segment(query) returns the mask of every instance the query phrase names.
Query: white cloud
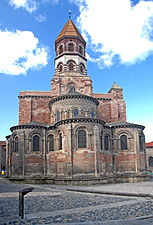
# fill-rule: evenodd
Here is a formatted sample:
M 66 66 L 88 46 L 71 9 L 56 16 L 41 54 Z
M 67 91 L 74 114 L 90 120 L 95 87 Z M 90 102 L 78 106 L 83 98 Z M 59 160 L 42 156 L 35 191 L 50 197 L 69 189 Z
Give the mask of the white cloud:
M 46 20 L 46 16 L 41 14 L 35 17 L 35 19 L 39 22 L 45 22 Z
M 151 40 L 151 36 L 153 33 L 153 1 L 141 1 L 135 5 L 131 5 L 131 1 L 129 0 L 75 0 L 70 0 L 68 1 L 73 2 L 79 6 L 80 11 L 80 15 L 78 18 L 78 23 L 80 27 L 82 32 L 85 33 L 92 46 L 97 53 L 97 57 L 95 57 L 95 61 L 97 61 L 99 65 L 104 66 L 111 66 L 117 60 L 124 64 L 133 64 L 141 60 L 145 60 L 148 55 L 153 53 L 153 36 Z
M 15 7 L 15 9 L 20 8 L 20 7 L 23 8 L 30 13 L 32 13 L 32 12 L 37 10 L 37 5 L 36 1 L 32 0 L 9 0 L 9 3 L 10 5 Z
M 43 66 L 47 65 L 47 48 L 43 47 L 41 47 L 38 40 L 31 31 L 20 31 L 18 30 L 14 32 L 6 31 L 8 30 L 2 31 L 0 29 L 0 50 L 1 48 L 0 55 L 0 73 L 8 74 L 13 75 L 26 74 L 26 72 L 30 69 L 38 69 Z

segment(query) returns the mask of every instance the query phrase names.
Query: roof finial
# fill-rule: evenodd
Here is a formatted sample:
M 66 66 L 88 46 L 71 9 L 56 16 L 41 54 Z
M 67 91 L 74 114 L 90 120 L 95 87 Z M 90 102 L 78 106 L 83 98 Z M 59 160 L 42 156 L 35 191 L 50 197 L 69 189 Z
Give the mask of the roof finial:
M 69 19 L 71 19 L 71 10 L 69 10 Z

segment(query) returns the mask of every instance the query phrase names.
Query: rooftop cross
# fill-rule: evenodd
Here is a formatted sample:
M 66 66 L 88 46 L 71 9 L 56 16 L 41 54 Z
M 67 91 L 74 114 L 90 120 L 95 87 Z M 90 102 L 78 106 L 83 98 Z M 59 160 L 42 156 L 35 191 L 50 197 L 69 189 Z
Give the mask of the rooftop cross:
M 71 19 L 71 10 L 69 10 L 69 19 Z

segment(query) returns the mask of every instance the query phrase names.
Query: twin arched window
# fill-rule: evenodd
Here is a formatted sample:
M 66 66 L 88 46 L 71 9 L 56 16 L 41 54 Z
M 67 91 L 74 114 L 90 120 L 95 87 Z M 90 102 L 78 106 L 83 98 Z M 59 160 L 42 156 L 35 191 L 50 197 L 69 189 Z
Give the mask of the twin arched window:
M 78 133 L 78 148 L 86 148 L 86 131 L 84 130 L 79 130 Z
M 127 144 L 127 136 L 126 135 L 122 135 L 120 138 L 120 142 L 121 150 L 127 150 L 128 149 Z

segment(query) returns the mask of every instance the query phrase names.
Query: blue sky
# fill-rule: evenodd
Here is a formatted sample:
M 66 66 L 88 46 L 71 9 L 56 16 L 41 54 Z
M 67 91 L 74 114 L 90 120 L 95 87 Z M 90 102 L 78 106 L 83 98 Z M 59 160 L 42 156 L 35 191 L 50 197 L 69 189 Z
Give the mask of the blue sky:
M 123 88 L 127 109 L 127 121 L 144 125 L 145 127 L 146 142 L 153 141 L 153 0 L 148 1 L 128 0 L 36 0 L 0 0 L 0 140 L 5 140 L 5 136 L 10 134 L 10 127 L 18 124 L 18 97 L 20 91 L 30 90 L 51 91 L 50 85 L 54 72 L 55 44 L 55 40 L 68 19 L 68 13 L 71 8 L 72 14 L 71 18 L 87 41 L 88 76 L 89 74 L 93 82 L 93 91 L 97 93 L 107 93 L 110 89 L 114 81 Z

